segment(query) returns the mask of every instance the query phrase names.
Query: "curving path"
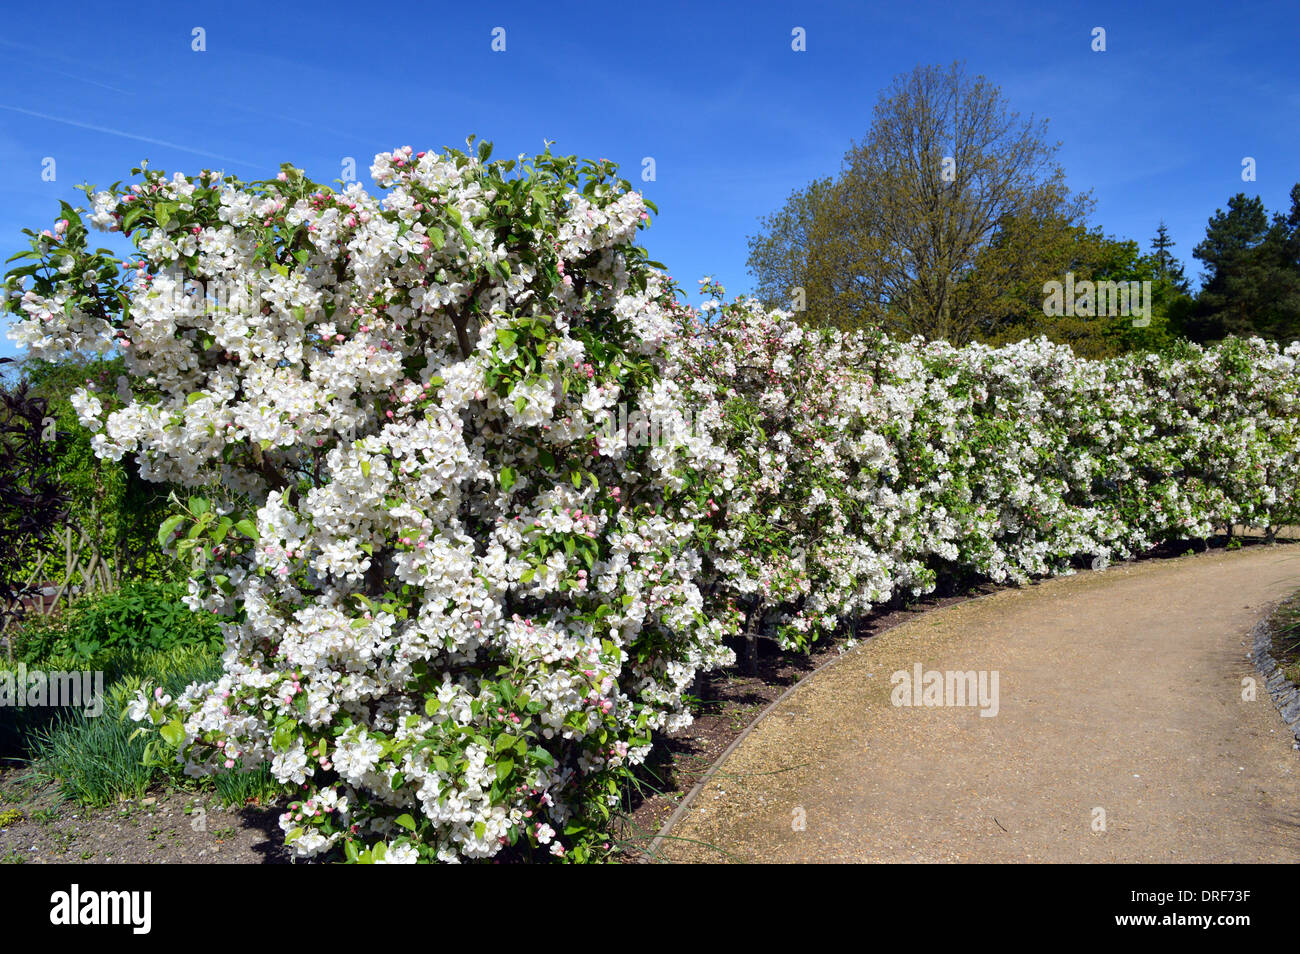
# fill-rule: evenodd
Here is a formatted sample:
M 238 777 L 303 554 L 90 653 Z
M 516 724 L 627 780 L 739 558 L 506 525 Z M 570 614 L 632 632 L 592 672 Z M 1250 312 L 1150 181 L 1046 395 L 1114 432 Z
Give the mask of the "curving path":
M 790 693 L 741 741 L 659 847 L 659 860 L 780 862 L 1300 862 L 1300 752 L 1260 681 L 1255 702 L 1242 701 L 1242 679 L 1258 675 L 1247 658 L 1249 632 L 1274 604 L 1300 588 L 1300 546 L 1286 545 L 1127 564 L 992 595 L 925 614 L 859 645 Z M 977 707 L 904 707 L 891 705 L 891 673 L 923 670 L 998 672 L 998 713 L 982 718 Z

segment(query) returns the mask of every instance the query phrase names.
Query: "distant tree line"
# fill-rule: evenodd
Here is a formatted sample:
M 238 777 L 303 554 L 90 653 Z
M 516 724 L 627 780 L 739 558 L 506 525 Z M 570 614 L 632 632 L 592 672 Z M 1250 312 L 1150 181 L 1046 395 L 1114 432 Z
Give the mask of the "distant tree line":
M 880 97 L 867 138 L 850 146 L 839 172 L 794 191 L 781 209 L 764 218 L 760 232 L 749 239 L 749 265 L 759 298 L 769 305 L 797 310 L 810 324 L 875 329 L 894 335 L 998 344 L 1041 335 L 1072 346 L 1080 356 L 1104 357 L 1137 349 L 1158 349 L 1181 337 L 1204 342 L 1234 334 L 1288 341 L 1300 337 L 1300 184 L 1291 191 L 1291 209 L 1269 215 L 1260 200 L 1240 193 L 1210 219 L 1205 238 L 1193 252 L 1206 271 L 1203 287 L 1194 292 L 1172 250 L 1174 243 L 1163 220 L 1145 253 L 1136 241 L 1112 237 L 1087 222 L 1094 205 L 1091 193 L 1071 194 L 1055 155 L 1061 144 L 1048 141 L 1045 123 L 1013 113 L 995 85 L 955 64 L 949 67 L 924 66 L 902 75 Z M 1095 299 L 1057 314 L 1046 313 L 1044 288 L 1068 277 L 1073 287 L 1151 282 L 1142 322 L 1127 314 L 1099 314 Z

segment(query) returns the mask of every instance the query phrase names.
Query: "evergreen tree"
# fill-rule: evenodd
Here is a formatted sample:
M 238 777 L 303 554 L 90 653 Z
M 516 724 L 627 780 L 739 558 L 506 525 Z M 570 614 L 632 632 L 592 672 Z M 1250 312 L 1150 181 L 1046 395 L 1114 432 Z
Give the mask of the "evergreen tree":
M 1195 257 L 1204 263 L 1207 272 L 1195 308 L 1188 317 L 1183 333 L 1197 341 L 1217 340 L 1230 334 L 1263 337 L 1285 342 L 1300 338 L 1300 183 L 1291 192 L 1292 206 L 1288 214 L 1276 213 L 1271 222 L 1261 199 L 1240 193 L 1229 200 L 1227 213 L 1219 209 L 1209 220 L 1205 239 L 1194 250 Z
M 1156 273 L 1171 290 L 1179 294 L 1190 294 L 1190 286 L 1185 276 L 1183 266 L 1172 252 L 1174 243 L 1168 232 L 1167 226 L 1163 220 L 1159 224 L 1156 236 L 1151 240 L 1152 256 L 1156 265 Z

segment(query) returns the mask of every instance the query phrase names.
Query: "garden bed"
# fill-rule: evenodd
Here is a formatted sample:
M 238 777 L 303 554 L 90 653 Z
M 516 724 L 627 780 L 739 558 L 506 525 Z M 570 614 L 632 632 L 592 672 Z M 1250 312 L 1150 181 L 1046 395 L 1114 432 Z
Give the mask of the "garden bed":
M 139 799 L 126 799 L 110 808 L 85 808 L 61 796 L 56 785 L 39 783 L 28 769 L 0 769 L 0 862 L 11 864 L 82 863 L 98 864 L 183 863 L 193 864 L 288 863 L 290 852 L 284 848 L 277 823 L 279 811 L 266 805 L 224 809 L 211 792 L 168 791 L 154 793 Z

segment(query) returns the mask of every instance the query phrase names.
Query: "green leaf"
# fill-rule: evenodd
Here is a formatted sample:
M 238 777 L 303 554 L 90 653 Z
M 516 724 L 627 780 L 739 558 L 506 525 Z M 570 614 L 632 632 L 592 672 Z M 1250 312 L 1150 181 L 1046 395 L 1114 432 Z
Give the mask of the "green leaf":
M 159 529 L 158 534 L 158 542 L 160 547 L 165 545 L 175 531 L 185 519 L 184 515 L 174 515 L 164 520 Z
M 288 750 L 292 743 L 292 723 L 287 722 L 278 726 L 273 734 L 272 741 L 272 746 L 275 751 L 279 752 Z
M 184 738 L 184 731 L 183 726 L 179 718 L 174 718 L 172 721 L 161 727 L 159 734 L 163 740 L 173 747 L 179 746 Z
M 124 213 L 120 227 L 123 233 L 130 232 L 146 210 L 143 204 L 138 202 L 133 202 L 128 210 Z
M 256 526 L 250 519 L 244 519 L 234 525 L 235 530 L 244 536 L 254 540 L 259 539 L 259 534 Z
M 395 824 L 408 830 L 414 832 L 416 827 L 415 821 L 410 814 L 402 814 L 394 820 Z

